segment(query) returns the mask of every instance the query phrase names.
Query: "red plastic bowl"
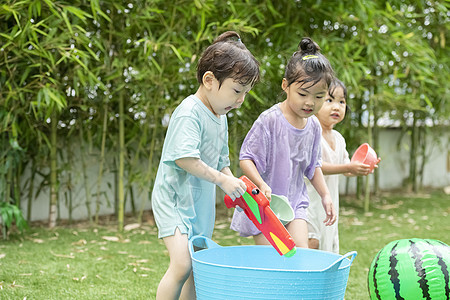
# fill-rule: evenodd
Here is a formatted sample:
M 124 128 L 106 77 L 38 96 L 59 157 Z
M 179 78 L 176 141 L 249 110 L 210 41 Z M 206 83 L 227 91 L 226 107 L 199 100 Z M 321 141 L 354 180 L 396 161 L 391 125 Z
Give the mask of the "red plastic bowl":
M 368 143 L 365 143 L 358 147 L 358 148 L 353 155 L 351 159 L 351 161 L 356 161 L 361 162 L 370 166 L 371 171 L 372 171 L 377 163 L 378 159 L 376 152 L 372 149 Z

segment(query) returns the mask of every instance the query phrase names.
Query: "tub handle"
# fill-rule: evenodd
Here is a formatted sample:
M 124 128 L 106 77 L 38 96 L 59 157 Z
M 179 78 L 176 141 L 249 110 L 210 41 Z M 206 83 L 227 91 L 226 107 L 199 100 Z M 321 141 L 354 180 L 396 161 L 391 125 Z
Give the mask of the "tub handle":
M 339 258 L 327 268 L 322 271 L 329 272 L 334 272 L 338 270 L 339 269 L 341 269 L 340 266 L 343 260 L 347 258 L 350 258 L 350 265 L 351 265 L 358 252 L 354 251 L 351 251 L 344 255 Z
M 196 252 L 199 251 L 207 249 L 211 249 L 213 248 L 220 247 L 219 245 L 210 239 L 206 237 L 198 235 L 191 237 L 189 241 L 189 249 L 191 256 Z

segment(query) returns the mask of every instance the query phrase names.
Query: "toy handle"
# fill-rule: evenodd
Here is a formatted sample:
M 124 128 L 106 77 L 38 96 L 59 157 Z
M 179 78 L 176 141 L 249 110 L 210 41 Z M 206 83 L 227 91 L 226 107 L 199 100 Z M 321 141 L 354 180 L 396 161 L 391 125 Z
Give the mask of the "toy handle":
M 235 200 L 234 202 L 228 195 L 225 195 L 224 200 L 225 204 L 228 209 L 236 206 Z
M 197 235 L 192 237 L 191 237 L 189 241 L 189 249 L 191 256 L 192 257 L 195 252 L 207 249 L 210 249 L 220 247 L 219 245 L 207 237 Z
M 341 265 L 343 260 L 350 257 L 350 266 L 357 254 L 357 252 L 355 251 L 351 251 L 344 255 L 339 258 L 328 267 L 322 271 L 329 272 L 334 272 L 340 269 L 340 265 Z

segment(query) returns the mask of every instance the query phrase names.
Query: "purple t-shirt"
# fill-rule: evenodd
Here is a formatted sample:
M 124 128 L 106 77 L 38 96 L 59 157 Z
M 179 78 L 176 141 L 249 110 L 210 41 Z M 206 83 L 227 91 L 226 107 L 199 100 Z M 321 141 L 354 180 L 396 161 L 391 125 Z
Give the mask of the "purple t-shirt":
M 271 188 L 273 194 L 286 196 L 294 210 L 296 219 L 307 219 L 306 209 L 310 203 L 304 178 L 312 179 L 316 168 L 321 166 L 321 149 L 320 145 L 322 129 L 318 120 L 315 116 L 308 118 L 306 126 L 302 129 L 297 129 L 288 122 L 282 113 L 278 103 L 261 114 L 255 122 L 244 140 L 240 153 L 240 160 L 253 160 L 262 178 Z M 235 210 L 230 228 L 239 232 L 243 236 L 258 235 L 260 232 L 247 216 L 242 212 Z

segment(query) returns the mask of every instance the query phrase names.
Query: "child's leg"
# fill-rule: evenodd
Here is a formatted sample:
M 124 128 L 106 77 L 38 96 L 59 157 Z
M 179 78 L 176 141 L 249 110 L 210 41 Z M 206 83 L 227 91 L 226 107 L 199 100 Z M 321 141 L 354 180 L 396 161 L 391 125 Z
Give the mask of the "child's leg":
M 319 249 L 319 240 L 314 238 L 309 238 L 308 243 L 308 247 L 311 249 Z
M 180 300 L 187 300 L 196 299 L 195 288 L 194 283 L 194 279 L 192 271 L 191 272 L 188 278 L 183 286 L 180 297 Z
M 310 210 L 308 211 L 309 215 L 309 221 L 307 221 L 308 235 L 309 240 L 308 241 L 308 245 L 310 249 L 319 249 L 320 245 L 320 237 L 321 235 L 320 228 L 322 228 L 321 220 L 319 221 L 317 216 L 313 216 L 312 211 Z
M 292 237 L 297 247 L 306 248 L 308 248 L 308 229 L 306 220 L 302 219 L 294 219 L 294 220 L 287 224 L 286 228 Z
M 163 238 L 163 240 L 169 253 L 170 260 L 169 267 L 160 282 L 157 291 L 156 299 L 159 300 L 179 299 L 182 289 L 183 288 L 183 295 L 184 299 L 195 299 L 195 293 L 193 285 L 193 280 L 187 280 L 191 274 L 192 267 L 188 247 L 188 236 L 182 233 L 176 228 L 175 235 Z M 186 286 L 182 287 L 186 282 Z
M 259 234 L 255 236 L 253 236 L 254 240 L 256 245 L 270 245 L 270 243 L 262 233 Z
M 296 219 L 287 224 L 286 228 L 294 240 L 297 247 L 308 248 L 308 231 L 307 222 L 302 219 Z M 262 233 L 253 237 L 256 245 L 270 245 L 270 243 Z

